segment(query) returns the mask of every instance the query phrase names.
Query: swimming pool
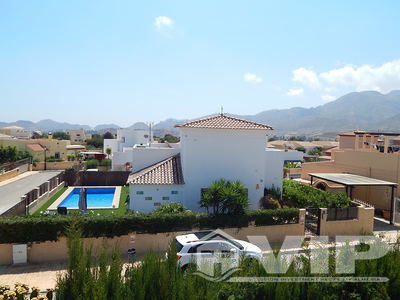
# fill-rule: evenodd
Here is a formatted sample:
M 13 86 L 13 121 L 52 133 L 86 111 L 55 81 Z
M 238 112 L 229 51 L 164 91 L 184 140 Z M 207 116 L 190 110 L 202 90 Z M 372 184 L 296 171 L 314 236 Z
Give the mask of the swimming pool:
M 49 208 L 49 210 L 55 210 L 59 207 L 66 207 L 69 209 L 78 209 L 79 197 L 81 188 L 86 188 L 87 194 L 87 209 L 99 209 L 116 208 L 118 207 L 121 189 L 121 187 L 84 187 L 69 187 Z

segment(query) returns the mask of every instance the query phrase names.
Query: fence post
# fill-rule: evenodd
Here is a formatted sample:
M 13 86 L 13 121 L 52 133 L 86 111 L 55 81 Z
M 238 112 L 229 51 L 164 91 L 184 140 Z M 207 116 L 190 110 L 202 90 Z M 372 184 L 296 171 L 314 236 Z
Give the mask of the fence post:
M 21 197 L 21 202 L 24 202 L 25 206 L 25 215 L 29 214 L 28 213 L 28 206 L 26 202 L 26 194 L 22 196 Z
M 305 218 L 306 210 L 304 209 L 299 209 L 299 224 L 304 224 L 305 222 Z

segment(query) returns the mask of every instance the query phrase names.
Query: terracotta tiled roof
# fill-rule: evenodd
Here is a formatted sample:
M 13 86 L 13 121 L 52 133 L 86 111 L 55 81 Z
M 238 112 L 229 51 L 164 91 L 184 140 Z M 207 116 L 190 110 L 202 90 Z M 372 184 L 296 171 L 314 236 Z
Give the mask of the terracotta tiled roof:
M 222 129 L 232 129 L 253 130 L 272 130 L 274 129 L 270 126 L 263 124 L 249 121 L 224 115 L 216 115 L 209 117 L 195 120 L 180 124 L 175 125 L 175 127 L 199 128 Z
M 36 152 L 40 152 L 44 151 L 44 148 L 39 144 L 27 144 L 27 147 L 31 149 L 31 150 Z
M 128 184 L 138 184 L 161 185 L 184 184 L 184 182 L 181 165 L 180 154 L 171 157 L 139 171 L 130 175 L 127 181 Z

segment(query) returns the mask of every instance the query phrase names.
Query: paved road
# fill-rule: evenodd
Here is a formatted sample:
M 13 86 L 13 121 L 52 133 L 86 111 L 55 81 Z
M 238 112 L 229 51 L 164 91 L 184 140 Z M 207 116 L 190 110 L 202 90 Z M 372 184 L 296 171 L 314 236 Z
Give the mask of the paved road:
M 16 204 L 21 200 L 21 196 L 42 184 L 51 178 L 55 176 L 61 172 L 59 171 L 43 171 L 20 179 L 2 186 L 0 186 L 0 215 Z

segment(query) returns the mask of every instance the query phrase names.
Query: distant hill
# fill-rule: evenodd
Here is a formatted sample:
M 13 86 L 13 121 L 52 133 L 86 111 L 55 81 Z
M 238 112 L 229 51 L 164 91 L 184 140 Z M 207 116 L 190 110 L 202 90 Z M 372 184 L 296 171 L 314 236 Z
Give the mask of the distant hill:
M 355 92 L 344 95 L 336 100 L 317 107 L 309 108 L 296 107 L 288 109 L 277 110 L 277 109 L 264 111 L 254 115 L 231 115 L 233 116 L 270 125 L 275 129 L 275 134 L 310 135 L 318 135 L 322 136 L 327 133 L 331 135 L 338 132 L 356 129 L 400 131 L 400 91 L 393 91 L 387 94 L 383 94 L 373 91 L 367 91 L 363 92 Z M 29 130 L 54 131 L 60 130 L 84 128 L 86 130 L 93 130 L 101 132 L 111 128 L 113 132 L 120 126 L 114 124 L 106 124 L 98 125 L 93 128 L 87 125 L 62 123 L 51 120 L 43 120 L 36 123 L 29 121 L 20 121 L 10 123 L 0 122 L 0 127 L 14 125 L 23 127 Z M 168 133 L 178 133 L 174 125 L 184 122 L 189 121 L 188 119 L 174 119 L 170 118 L 154 125 L 154 131 L 158 136 Z M 142 122 L 138 122 L 129 127 L 131 128 L 142 129 L 148 129 L 148 125 Z
M 19 126 L 24 128 L 28 130 L 34 131 L 37 130 L 45 132 L 52 131 L 62 131 L 66 129 L 80 129 L 82 128 L 86 130 L 90 130 L 91 128 L 89 125 L 72 124 L 64 122 L 57 122 L 49 119 L 45 119 L 37 122 L 33 122 L 29 121 L 19 120 L 15 122 L 5 123 L 7 122 L 0 122 L 0 127 L 11 126 Z
M 400 130 L 400 123 L 395 115 L 400 115 L 400 91 L 394 91 L 385 95 L 374 91 L 368 91 L 364 92 L 356 92 L 347 94 L 341 97 L 336 100 L 314 108 L 294 108 L 282 110 L 271 110 L 259 113 L 253 116 L 246 116 L 248 119 L 268 124 L 280 132 L 296 134 L 321 134 L 327 132 L 337 132 L 355 129 Z

